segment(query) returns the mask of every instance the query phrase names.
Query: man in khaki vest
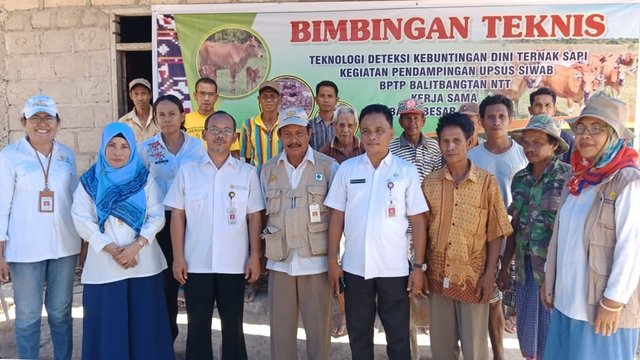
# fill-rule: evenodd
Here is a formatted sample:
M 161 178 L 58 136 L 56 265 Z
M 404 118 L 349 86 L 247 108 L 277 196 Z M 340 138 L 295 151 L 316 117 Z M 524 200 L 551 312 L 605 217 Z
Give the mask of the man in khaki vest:
M 266 212 L 267 220 L 263 235 L 269 273 L 269 289 L 271 338 L 271 358 L 280 360 L 297 359 L 297 336 L 298 312 L 302 315 L 306 335 L 307 359 L 320 360 L 328 359 L 330 340 L 331 295 L 327 275 L 327 235 L 329 212 L 323 203 L 333 176 L 338 166 L 333 159 L 314 150 L 309 146 L 310 134 L 307 115 L 301 108 L 282 110 L 278 120 L 277 132 L 282 144 L 283 151 L 271 159 L 262 167 L 260 179 L 267 206 Z

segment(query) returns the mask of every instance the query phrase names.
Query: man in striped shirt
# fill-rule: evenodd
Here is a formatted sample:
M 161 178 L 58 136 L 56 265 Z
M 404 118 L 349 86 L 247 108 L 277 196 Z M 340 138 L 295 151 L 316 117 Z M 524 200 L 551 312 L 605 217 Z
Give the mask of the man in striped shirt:
M 276 130 L 278 122 L 278 109 L 281 100 L 279 84 L 274 81 L 265 81 L 260 85 L 259 90 L 258 100 L 261 111 L 257 116 L 247 119 L 242 125 L 240 141 L 240 156 L 249 163 L 255 166 L 259 174 L 263 164 L 282 150 L 282 146 Z
M 422 129 L 425 124 L 424 103 L 417 99 L 410 98 L 400 102 L 398 106 L 398 112 L 400 116 L 399 122 L 404 131 L 401 135 L 393 140 L 390 145 L 390 150 L 392 154 L 412 163 L 415 165 L 418 171 L 420 183 L 426 175 L 443 167 L 443 159 L 437 141 L 426 137 L 422 133 Z
M 315 101 L 319 108 L 318 115 L 314 118 L 310 120 L 310 124 L 312 132 L 310 146 L 317 151 L 324 145 L 332 140 L 334 135 L 333 122 L 334 110 L 339 100 L 337 86 L 334 82 L 327 80 L 323 80 L 316 85 L 316 92 Z

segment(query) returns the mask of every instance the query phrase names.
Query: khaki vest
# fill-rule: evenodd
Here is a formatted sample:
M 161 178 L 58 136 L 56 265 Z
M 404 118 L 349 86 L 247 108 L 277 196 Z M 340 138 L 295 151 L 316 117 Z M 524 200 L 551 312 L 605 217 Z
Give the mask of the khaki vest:
M 284 164 L 279 162 L 279 156 L 272 158 L 262 167 L 263 177 L 266 182 L 265 191 L 267 223 L 262 235 L 265 240 L 265 254 L 267 258 L 276 261 L 281 261 L 287 258 L 292 249 L 297 249 L 301 257 L 307 257 L 327 254 L 327 236 L 329 216 L 328 208 L 323 204 L 327 193 L 332 176 L 333 159 L 314 150 L 315 165 L 308 162 L 296 189 L 292 189 Z M 310 204 L 317 204 L 320 211 L 320 221 L 311 223 Z
M 588 290 L 589 322 L 594 324 L 597 308 L 606 288 L 613 263 L 614 251 L 616 243 L 615 203 L 617 195 L 631 182 L 640 180 L 640 171 L 634 168 L 623 168 L 603 183 L 596 195 L 596 199 L 587 216 L 585 227 L 585 233 L 584 246 L 586 251 L 589 267 L 588 272 Z M 548 301 L 552 301 L 555 285 L 556 263 L 557 259 L 558 223 L 559 217 L 557 217 L 549 247 L 545 275 L 545 293 Z M 628 284 L 636 289 L 624 306 L 621 313 L 618 326 L 622 328 L 640 328 L 640 287 L 636 284 Z M 560 201 L 564 203 L 569 194 L 569 189 L 565 187 Z

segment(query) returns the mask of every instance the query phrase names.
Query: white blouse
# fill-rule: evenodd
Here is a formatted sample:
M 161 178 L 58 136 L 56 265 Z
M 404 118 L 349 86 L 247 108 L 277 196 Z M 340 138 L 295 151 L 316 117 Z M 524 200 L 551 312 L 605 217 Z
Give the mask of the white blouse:
M 185 140 L 177 154 L 171 153 L 167 148 L 160 133 L 141 143 L 139 147 L 139 152 L 145 165 L 149 170 L 151 175 L 157 183 L 163 200 L 177 173 L 180 166 L 185 162 L 198 161 L 206 152 L 205 148 L 202 141 L 187 134 L 182 130 Z
M 7 146 L 0 152 L 0 188 L 2 192 L 0 199 L 0 241 L 5 241 L 5 261 L 27 263 L 60 258 L 80 253 L 81 240 L 74 226 L 70 211 L 73 193 L 78 183 L 74 153 L 70 148 L 54 140 L 49 176 L 49 187 L 54 193 L 54 212 L 39 212 L 39 194 L 45 187 L 44 173 L 33 148 L 24 137 L 15 143 Z M 47 169 L 48 157 L 38 153 L 41 163 Z
M 71 210 L 74 222 L 79 234 L 90 244 L 82 275 L 82 283 L 89 284 L 100 284 L 113 282 L 129 278 L 152 276 L 159 273 L 167 267 L 166 261 L 158 244 L 155 240 L 155 236 L 162 228 L 165 222 L 164 209 L 160 192 L 153 178 L 149 177 L 144 189 L 147 200 L 146 217 L 139 234 L 149 240 L 149 244 L 141 249 L 136 258 L 138 264 L 134 267 L 126 269 L 119 265 L 107 251 L 103 251 L 104 247 L 112 242 L 118 246 L 125 246 L 134 242 L 136 234 L 134 230 L 123 222 L 112 216 L 107 219 L 104 233 L 100 233 L 95 204 L 82 185 L 78 186 L 74 196 L 74 202 Z

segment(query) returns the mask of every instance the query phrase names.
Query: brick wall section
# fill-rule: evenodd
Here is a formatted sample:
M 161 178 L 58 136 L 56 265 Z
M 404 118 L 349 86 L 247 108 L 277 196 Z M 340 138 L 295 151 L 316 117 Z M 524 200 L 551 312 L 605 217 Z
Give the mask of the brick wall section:
M 73 148 L 76 153 L 79 171 L 83 172 L 93 162 L 100 143 L 100 133 L 105 124 L 119 117 L 113 111 L 111 102 L 116 98 L 111 92 L 111 84 L 116 75 L 111 73 L 110 35 L 109 20 L 111 11 L 130 9 L 150 13 L 150 6 L 156 4 L 179 4 L 245 2 L 266 2 L 271 0 L 21 0 L 0 0 L 0 148 L 24 136 L 19 119 L 23 103 L 31 95 L 42 93 L 52 96 L 59 106 L 62 122 L 57 139 Z

